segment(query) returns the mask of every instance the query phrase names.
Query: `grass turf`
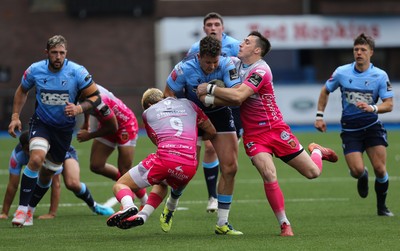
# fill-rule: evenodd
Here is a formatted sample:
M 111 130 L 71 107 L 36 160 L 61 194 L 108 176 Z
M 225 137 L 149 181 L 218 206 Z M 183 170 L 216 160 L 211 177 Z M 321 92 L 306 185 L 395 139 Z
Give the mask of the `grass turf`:
M 39 220 L 35 218 L 33 227 L 15 228 L 11 226 L 11 217 L 7 220 L 0 220 L 0 236 L 1 250 L 44 250 L 48 249 L 63 250 L 169 250 L 349 250 L 398 250 L 400 223 L 398 219 L 400 203 L 398 199 L 400 188 L 399 178 L 400 142 L 395 140 L 400 138 L 400 131 L 389 131 L 388 161 L 387 165 L 390 178 L 390 183 L 387 204 L 396 217 L 377 217 L 376 212 L 376 202 L 373 172 L 370 170 L 370 195 L 365 199 L 361 199 L 356 192 L 356 181 L 350 177 L 342 154 L 339 132 L 332 132 L 324 134 L 311 132 L 295 132 L 305 148 L 310 142 L 314 141 L 337 150 L 339 161 L 334 164 L 325 162 L 322 176 L 314 180 L 308 180 L 279 160 L 275 159 L 279 182 L 285 196 L 287 216 L 291 222 L 295 236 L 283 238 L 278 236 L 280 230 L 276 219 L 265 197 L 261 178 L 246 156 L 241 143 L 239 157 L 239 170 L 237 174 L 234 197 L 229 219 L 232 225 L 237 229 L 244 232 L 244 236 L 218 236 L 213 233 L 217 214 L 206 214 L 207 196 L 203 172 L 201 167 L 187 188 L 179 204 L 181 210 L 175 213 L 172 229 L 169 233 L 162 233 L 159 224 L 159 216 L 163 207 L 163 203 L 143 226 L 127 230 L 106 227 L 106 217 L 94 215 L 83 202 L 76 197 L 62 185 L 61 199 L 57 217 L 52 220 Z M 74 140 L 73 145 L 77 148 L 81 167 L 81 181 L 87 184 L 97 202 L 103 203 L 112 196 L 112 181 L 90 172 L 88 164 L 91 143 L 79 143 Z M 3 136 L 0 140 L 0 199 L 3 200 L 8 177 L 8 161 L 10 153 L 18 140 Z M 155 149 L 146 136 L 141 136 L 138 142 L 134 162 L 135 164 Z M 35 216 L 47 213 L 49 204 L 49 192 L 36 209 Z M 10 212 L 14 212 L 18 203 L 18 192 Z M 116 163 L 116 153 L 110 159 L 110 163 Z M 366 165 L 372 170 L 367 158 Z M 115 205 L 113 209 L 118 210 L 119 205 Z

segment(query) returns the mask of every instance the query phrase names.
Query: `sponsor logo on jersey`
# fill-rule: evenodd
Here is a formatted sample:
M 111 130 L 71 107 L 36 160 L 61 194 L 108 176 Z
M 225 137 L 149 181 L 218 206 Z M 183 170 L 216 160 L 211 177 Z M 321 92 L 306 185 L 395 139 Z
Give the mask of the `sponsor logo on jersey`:
M 293 150 L 294 149 L 297 147 L 297 143 L 292 139 L 291 139 L 287 142 Z
M 374 103 L 373 98 L 373 94 L 371 90 L 364 90 L 364 91 L 349 89 L 344 89 L 343 92 L 345 99 L 348 103 L 356 105 L 358 101 L 359 102 L 365 102 L 368 104 L 372 104 Z
M 237 72 L 236 68 L 229 70 L 230 80 L 235 80 L 239 78 L 238 72 Z
M 285 141 L 290 139 L 290 134 L 288 132 L 284 131 L 282 131 L 280 136 L 282 140 L 286 140 Z
M 181 64 L 178 64 L 176 68 L 177 74 L 179 75 L 183 75 L 183 71 L 182 66 Z
M 124 141 L 124 142 L 129 140 L 129 133 L 127 132 L 122 132 L 121 135 L 121 140 Z
M 117 118 L 118 121 L 128 122 L 131 118 L 128 114 L 123 113 L 123 111 L 120 111 L 120 110 L 116 104 L 115 106 L 113 106 L 111 110 L 112 110 Z
M 173 81 L 176 81 L 177 77 L 177 73 L 175 69 L 171 72 L 171 77 Z
M 170 176 L 174 177 L 175 179 L 182 180 L 186 180 L 190 177 L 188 175 L 184 174 L 182 169 L 175 168 L 175 169 L 176 170 L 168 169 L 168 174 L 169 172 Z M 181 168 L 180 166 L 179 168 Z
M 262 80 L 262 77 L 259 75 L 255 73 L 251 73 L 253 74 L 248 78 L 248 82 L 249 82 L 256 87 L 258 87 Z
M 246 148 L 249 149 L 253 146 L 254 146 L 255 143 L 254 142 L 250 142 L 246 144 Z
M 30 72 L 30 68 L 29 68 L 24 72 L 23 77 L 23 79 L 26 80 L 28 74 L 29 76 Z
M 246 148 L 248 153 L 251 153 L 257 150 L 257 147 L 255 143 L 254 142 L 250 142 L 246 144 Z
M 391 81 L 388 81 L 386 82 L 387 86 L 387 91 L 392 91 L 392 86 L 390 82 Z
M 9 164 L 11 168 L 15 169 L 17 166 L 17 161 L 14 157 L 10 159 L 10 163 Z
M 42 91 L 41 89 L 40 98 L 42 103 L 48 105 L 65 105 L 69 100 L 69 95 L 68 91 L 56 91 L 43 89 Z

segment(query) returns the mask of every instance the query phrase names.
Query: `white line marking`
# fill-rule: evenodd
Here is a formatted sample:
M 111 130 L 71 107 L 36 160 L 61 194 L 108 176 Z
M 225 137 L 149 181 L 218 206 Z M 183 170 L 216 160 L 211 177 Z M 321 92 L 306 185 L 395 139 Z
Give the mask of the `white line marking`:
M 326 178 L 322 177 L 311 180 L 305 178 L 300 176 L 299 178 L 281 178 L 278 180 L 280 184 L 287 183 L 308 183 L 312 182 L 319 183 L 335 183 L 350 182 L 357 180 L 349 176 L 345 177 L 334 177 Z M 110 186 L 110 190 L 115 183 L 115 181 L 104 181 L 102 182 L 85 182 L 86 185 L 90 187 L 105 187 Z M 261 178 L 253 179 L 241 179 L 239 178 L 235 180 L 235 184 L 257 184 L 262 183 Z M 192 180 L 189 184 L 189 186 L 194 185 L 205 185 L 205 181 L 202 179 L 200 180 Z M 400 176 L 389 176 L 389 180 L 395 182 L 400 180 Z M 0 184 L 0 188 L 6 188 L 8 184 Z M 368 180 L 374 180 L 375 178 L 371 176 Z M 63 184 L 62 187 L 66 187 Z
M 292 203 L 303 203 L 307 202 L 311 203 L 316 202 L 339 202 L 348 201 L 351 199 L 347 198 L 298 198 L 294 199 L 285 199 L 285 202 Z M 266 197 L 265 199 L 247 200 L 234 200 L 233 203 L 247 204 L 256 203 L 268 203 Z M 208 201 L 207 200 L 203 200 L 189 201 L 181 200 L 183 201 L 179 201 L 179 205 L 185 205 L 187 206 L 199 204 L 204 204 L 206 205 Z M 87 206 L 86 203 L 61 203 L 60 202 L 59 207 L 70 207 Z M 39 204 L 38 207 L 48 207 L 51 205 L 49 204 Z M 181 207 L 177 210 L 188 210 L 188 207 Z M 113 197 L 108 200 L 102 205 L 105 205 L 108 201 L 112 201 Z
M 108 199 L 103 205 L 108 207 L 112 207 L 116 205 L 118 202 L 118 200 L 114 197 L 112 197 Z

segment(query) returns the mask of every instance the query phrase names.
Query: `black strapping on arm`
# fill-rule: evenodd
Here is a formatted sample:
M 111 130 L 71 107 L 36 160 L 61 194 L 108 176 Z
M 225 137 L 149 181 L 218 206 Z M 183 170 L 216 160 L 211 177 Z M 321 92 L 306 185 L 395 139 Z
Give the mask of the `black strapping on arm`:
M 82 106 L 82 111 L 85 112 L 93 108 L 94 107 L 98 106 L 102 102 L 101 98 L 100 93 L 97 89 L 96 91 L 86 97 L 86 99 L 81 102 L 80 101 L 81 108 Z M 94 102 L 88 98 L 94 97 L 95 95 L 97 98 Z

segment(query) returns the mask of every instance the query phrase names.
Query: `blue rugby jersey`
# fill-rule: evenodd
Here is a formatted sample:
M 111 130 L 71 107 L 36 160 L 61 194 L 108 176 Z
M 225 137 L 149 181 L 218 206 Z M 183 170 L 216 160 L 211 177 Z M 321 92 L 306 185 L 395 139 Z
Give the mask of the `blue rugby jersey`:
M 48 60 L 47 59 L 32 64 L 25 72 L 22 78 L 21 84 L 23 89 L 27 91 L 36 86 L 36 106 L 35 113 L 44 123 L 59 128 L 73 128 L 75 124 L 75 117 L 69 117 L 65 116 L 64 109 L 67 101 L 71 103 L 77 103 L 78 96 L 81 90 L 87 87 L 92 81 L 92 77 L 86 69 L 86 68 L 71 61 L 65 59 L 64 64 L 60 71 L 55 73 L 51 72 L 48 67 Z
M 356 107 L 356 103 L 360 101 L 365 102 L 370 105 L 376 105 L 379 99 L 383 99 L 390 98 L 394 95 L 388 76 L 386 72 L 376 67 L 371 63 L 369 69 L 363 72 L 360 72 L 355 69 L 355 61 L 353 63 L 341 66 L 335 70 L 330 79 L 327 80 L 325 84 L 328 91 L 332 92 L 339 88 L 340 88 L 342 100 L 342 113 L 341 122 L 343 130 L 363 129 L 377 122 L 378 120 L 378 114 L 365 112 Z
M 198 98 L 196 92 L 198 85 L 202 83 L 208 82 L 215 79 L 222 80 L 228 88 L 232 87 L 240 83 L 240 79 L 237 73 L 237 70 L 230 57 L 219 56 L 219 65 L 213 72 L 209 74 L 205 74 L 200 65 L 198 58 L 196 57 L 186 61 L 182 61 L 175 66 L 173 70 L 170 74 L 167 79 L 167 83 L 168 87 L 176 93 L 182 93 L 183 89 L 185 93 L 185 97 L 193 102 L 201 108 L 202 110 L 207 111 L 217 110 L 221 108 L 221 107 L 208 108 L 204 106 L 202 102 Z

